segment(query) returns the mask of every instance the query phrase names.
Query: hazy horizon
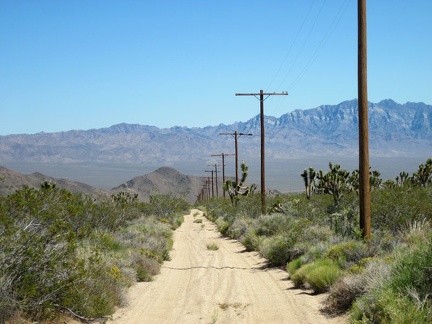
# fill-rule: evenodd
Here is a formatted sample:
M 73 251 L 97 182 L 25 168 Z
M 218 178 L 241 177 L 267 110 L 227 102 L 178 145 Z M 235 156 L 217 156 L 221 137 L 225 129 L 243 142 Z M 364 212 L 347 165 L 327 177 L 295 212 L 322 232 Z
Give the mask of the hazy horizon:
M 163 165 L 149 164 L 114 163 L 46 163 L 8 162 L 2 163 L 3 166 L 19 173 L 28 174 L 39 172 L 47 176 L 81 182 L 96 187 L 109 190 L 137 176 L 141 176 L 152 172 L 161 167 L 167 166 L 175 169 L 179 172 L 187 175 L 207 177 L 210 175 L 204 170 L 211 170 L 211 166 L 207 166 L 204 161 L 183 161 L 168 163 Z M 305 168 L 313 167 L 317 170 L 327 171 L 329 162 L 340 164 L 342 168 L 351 171 L 358 168 L 358 159 L 349 157 L 320 157 L 316 158 L 286 159 L 280 160 L 270 159 L 266 160 L 266 190 L 278 190 L 283 193 L 304 191 L 303 180 L 300 175 Z M 370 163 L 371 169 L 380 171 L 382 180 L 395 179 L 402 170 L 411 174 L 416 171 L 421 163 L 425 163 L 428 157 L 370 157 Z M 249 168 L 248 183 L 260 184 L 260 161 L 258 157 L 254 160 L 245 161 Z M 234 161 L 226 161 L 226 177 L 235 176 Z M 218 178 L 221 182 L 221 172 Z M 222 167 L 218 167 L 220 172 Z

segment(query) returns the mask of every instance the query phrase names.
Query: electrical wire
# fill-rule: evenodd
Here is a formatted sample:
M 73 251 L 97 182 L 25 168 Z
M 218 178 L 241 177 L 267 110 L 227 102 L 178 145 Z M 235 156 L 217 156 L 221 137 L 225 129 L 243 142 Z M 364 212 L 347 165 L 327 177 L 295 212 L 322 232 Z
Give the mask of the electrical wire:
M 337 13 L 321 41 L 315 49 L 313 53 L 307 62 L 302 69 L 288 86 L 290 92 L 301 80 L 308 71 L 315 61 L 331 36 L 334 32 L 339 22 L 343 16 L 350 4 L 351 0 L 345 0 L 340 7 Z M 290 68 L 285 75 L 283 79 L 280 83 L 279 88 L 281 88 L 290 74 L 293 68 L 301 54 L 306 43 L 313 30 L 325 4 L 326 0 L 322 4 L 318 13 L 316 16 L 311 28 L 310 28 L 301 48 L 298 53 Z M 280 107 L 283 99 L 279 98 L 276 108 Z
M 270 89 L 271 86 L 278 76 L 287 59 L 291 52 L 298 38 L 302 31 L 306 21 L 307 20 L 314 5 L 315 1 L 316 0 L 313 0 L 310 7 L 309 8 L 306 15 L 303 20 L 301 25 L 297 32 L 297 33 L 290 46 L 283 60 L 271 81 L 268 85 L 266 89 Z
M 312 65 L 327 42 L 332 34 L 333 34 L 340 20 L 347 9 L 351 0 L 345 0 L 339 9 L 339 10 L 332 22 L 324 37 L 319 44 L 315 50 L 313 54 L 305 65 L 302 70 L 292 82 L 289 86 L 289 89 L 293 89 L 303 77 L 307 72 Z

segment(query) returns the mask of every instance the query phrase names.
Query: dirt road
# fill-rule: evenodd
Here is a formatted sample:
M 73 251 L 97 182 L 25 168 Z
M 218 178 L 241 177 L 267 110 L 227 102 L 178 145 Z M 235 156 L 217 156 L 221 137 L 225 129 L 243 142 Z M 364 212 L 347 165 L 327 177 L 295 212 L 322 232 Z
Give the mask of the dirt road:
M 128 306 L 117 311 L 109 323 L 237 323 L 345 323 L 342 318 L 326 318 L 319 311 L 324 296 L 312 296 L 300 290 L 292 289 L 293 285 L 287 278 L 287 273 L 283 270 L 266 268 L 264 259 L 254 252 L 245 252 L 244 247 L 236 241 L 221 237 L 214 224 L 205 219 L 200 211 L 192 210 L 190 215 L 185 216 L 185 222 L 174 232 L 174 245 L 171 255 L 172 260 L 164 263 L 160 274 L 152 282 L 135 284 L 128 292 Z M 218 246 L 219 250 L 208 250 L 207 245 L 213 243 Z M 196 222 L 201 219 L 202 223 Z

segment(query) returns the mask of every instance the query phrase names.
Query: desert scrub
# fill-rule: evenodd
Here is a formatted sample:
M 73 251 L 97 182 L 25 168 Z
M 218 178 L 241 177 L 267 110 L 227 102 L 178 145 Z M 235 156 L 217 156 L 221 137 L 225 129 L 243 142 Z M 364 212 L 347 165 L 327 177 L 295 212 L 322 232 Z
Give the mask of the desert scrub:
M 346 269 L 355 264 L 359 262 L 362 258 L 372 256 L 367 253 L 369 251 L 364 243 L 359 241 L 350 240 L 334 245 L 330 246 L 324 254 L 324 258 L 328 258 L 334 260 L 341 268 Z M 373 250 L 370 251 L 373 252 Z
M 227 231 L 227 234 L 230 238 L 235 239 L 241 241 L 243 237 L 246 233 L 248 230 L 248 228 L 250 228 L 254 226 L 253 224 L 255 220 L 250 218 L 244 217 L 237 217 L 234 221 L 233 223 Z
M 177 216 L 179 212 L 180 213 L 184 213 L 189 210 L 190 206 L 185 200 L 181 198 L 171 194 L 167 195 L 161 194 L 154 194 L 149 197 L 149 202 L 144 204 L 143 211 L 146 215 L 150 215 L 154 216 L 158 218 L 163 218 L 167 219 L 172 223 L 173 219 L 172 218 Z
M 424 229 L 415 233 L 411 232 L 407 233 L 406 238 L 411 244 L 406 245 L 402 244 L 393 254 L 392 264 L 390 266 L 390 273 L 380 284 L 376 283 L 379 280 L 375 279 L 375 285 L 371 285 L 372 289 L 369 289 L 366 294 L 356 300 L 353 305 L 351 315 L 352 322 L 371 322 L 378 321 L 384 323 L 431 323 L 432 313 L 432 271 L 431 267 L 432 261 L 432 247 L 431 245 L 432 233 L 430 229 Z
M 229 228 L 229 223 L 226 221 L 221 217 L 220 217 L 215 220 L 215 223 L 219 232 L 223 235 L 225 235 L 227 232 Z
M 201 219 L 194 219 L 193 223 L 201 223 L 204 221 Z
M 264 238 L 260 243 L 259 250 L 261 255 L 265 258 L 269 260 L 271 266 L 285 266 L 287 262 L 291 259 L 295 257 L 295 252 L 292 248 L 294 242 L 292 237 L 288 235 L 278 235 Z
M 80 271 L 77 275 L 76 279 L 73 284 L 67 287 L 64 292 L 64 299 L 58 306 L 65 307 L 74 311 L 74 313 L 79 314 L 88 318 L 98 318 L 113 313 L 117 305 L 122 305 L 124 300 L 124 288 L 130 283 L 130 279 L 126 278 L 118 267 L 112 264 L 110 259 L 105 257 L 97 251 L 98 247 L 87 245 L 80 248 L 78 252 L 81 259 L 79 266 Z
M 387 188 L 383 190 L 375 191 L 371 198 L 371 215 L 372 227 L 388 230 L 396 234 L 405 228 L 407 223 L 425 220 L 432 222 L 432 185 L 425 188 L 420 187 L 404 186 L 403 187 Z
M 240 238 L 241 242 L 244 246 L 247 252 L 248 251 L 259 251 L 259 248 L 262 241 L 262 237 L 260 237 L 256 234 L 254 229 L 248 229 L 244 235 Z
M 284 214 L 271 214 L 269 215 L 263 215 L 259 217 L 256 223 L 256 231 L 257 235 L 262 236 L 270 236 L 288 231 L 292 231 L 292 228 L 295 226 L 296 222 L 293 218 Z
M 325 302 L 325 312 L 331 314 L 340 314 L 344 313 L 350 309 L 355 300 L 368 293 L 381 290 L 384 284 L 390 276 L 391 268 L 390 264 L 386 261 L 381 259 L 368 258 L 370 259 L 363 259 L 361 263 L 365 262 L 364 266 L 358 267 L 359 271 L 353 274 L 351 273 L 348 275 L 339 279 L 330 289 L 328 297 Z
M 122 304 L 124 290 L 136 280 L 151 280 L 151 276 L 159 272 L 160 264 L 169 258 L 169 251 L 172 246 L 172 229 L 180 218 L 175 215 L 153 216 L 145 214 L 142 218 L 144 207 L 133 195 L 120 193 L 108 199 L 97 201 L 85 196 L 58 189 L 53 186 L 45 186 L 40 190 L 23 188 L 6 197 L 0 197 L 0 299 L 1 322 L 7 322 L 9 317 L 22 315 L 27 318 L 38 321 L 52 320 L 67 307 L 81 317 L 95 318 L 111 314 L 117 306 Z M 164 197 L 158 197 L 160 204 Z

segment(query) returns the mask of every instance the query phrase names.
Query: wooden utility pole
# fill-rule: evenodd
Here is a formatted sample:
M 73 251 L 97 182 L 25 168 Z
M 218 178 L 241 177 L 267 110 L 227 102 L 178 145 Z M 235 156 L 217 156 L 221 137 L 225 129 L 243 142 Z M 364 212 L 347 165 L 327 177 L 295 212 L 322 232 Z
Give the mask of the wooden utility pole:
M 370 239 L 371 225 L 370 202 L 369 158 L 368 133 L 368 105 L 367 82 L 367 43 L 366 12 L 366 0 L 358 0 L 358 100 L 359 132 L 359 187 L 360 209 L 360 227 L 364 238 Z
M 218 135 L 230 135 L 234 136 L 235 140 L 235 163 L 236 181 L 236 186 L 238 183 L 238 137 L 241 136 L 253 136 L 253 134 L 239 133 L 236 131 L 232 133 L 221 133 Z
M 212 172 L 212 188 L 213 186 L 213 175 L 215 175 L 215 181 L 216 195 L 217 199 L 218 197 L 218 176 L 217 178 L 218 173 L 217 164 L 213 164 L 215 165 L 207 165 L 210 166 L 214 166 L 215 169 L 211 171 Z M 210 172 L 210 171 L 206 171 L 206 172 Z
M 265 133 L 264 126 L 265 122 L 264 113 L 264 102 L 269 96 L 274 95 L 288 95 L 288 92 L 284 92 L 278 93 L 275 92 L 271 93 L 266 93 L 262 90 L 258 93 L 236 93 L 235 96 L 253 96 L 257 98 L 257 100 L 259 95 L 260 107 L 260 116 L 261 138 L 261 191 L 262 213 L 265 214 L 266 212 L 266 202 L 265 181 Z M 263 97 L 266 96 L 266 98 Z
M 222 153 L 220 154 L 215 154 L 210 156 L 221 156 L 222 158 L 222 184 L 226 183 L 225 182 L 225 157 L 228 156 L 232 156 L 236 154 L 228 154 Z M 225 199 L 225 190 L 223 190 L 223 196 Z
M 208 200 L 209 198 L 209 194 L 208 181 L 209 183 L 208 176 L 206 180 L 203 180 L 202 195 L 202 200 Z
M 214 198 L 214 170 L 205 170 L 205 172 L 211 172 L 211 197 Z

